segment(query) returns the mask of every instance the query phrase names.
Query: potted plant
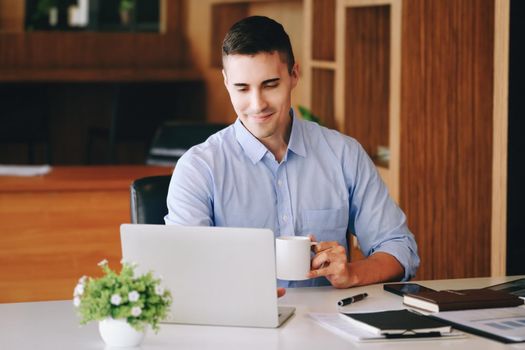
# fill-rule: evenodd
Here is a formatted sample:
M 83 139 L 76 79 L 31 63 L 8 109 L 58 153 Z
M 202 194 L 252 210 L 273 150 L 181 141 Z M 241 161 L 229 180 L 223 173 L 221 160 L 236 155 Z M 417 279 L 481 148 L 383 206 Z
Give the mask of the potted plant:
M 125 26 L 129 26 L 131 23 L 132 17 L 132 13 L 134 9 L 134 1 L 132 0 L 120 0 L 119 10 L 121 22 L 121 24 Z
M 103 277 L 95 278 L 83 276 L 79 281 L 74 290 L 74 297 L 73 302 L 81 319 L 80 323 L 85 324 L 91 321 L 99 321 L 99 331 L 103 339 L 108 346 L 138 346 L 142 341 L 149 325 L 156 333 L 159 329 L 159 322 L 166 318 L 172 300 L 170 291 L 164 289 L 161 285 L 161 279 L 154 277 L 152 271 L 139 276 L 135 275 L 135 265 L 123 262 L 120 273 L 110 269 L 107 260 L 103 260 L 99 264 L 103 272 Z

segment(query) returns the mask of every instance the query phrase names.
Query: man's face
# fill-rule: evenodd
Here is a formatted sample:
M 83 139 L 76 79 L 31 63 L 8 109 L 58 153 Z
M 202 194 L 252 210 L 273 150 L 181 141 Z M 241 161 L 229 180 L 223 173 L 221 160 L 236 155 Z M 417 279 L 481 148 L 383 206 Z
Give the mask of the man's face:
M 296 63 L 290 75 L 288 71 L 287 64 L 282 61 L 278 52 L 271 53 L 260 53 L 253 55 L 244 55 L 236 54 L 225 57 L 223 73 L 225 85 L 229 93 L 235 111 L 245 127 L 257 138 L 262 141 L 283 138 L 287 140 L 289 128 L 291 121 L 289 114 L 291 103 L 291 91 L 296 86 L 298 79 L 298 67 Z

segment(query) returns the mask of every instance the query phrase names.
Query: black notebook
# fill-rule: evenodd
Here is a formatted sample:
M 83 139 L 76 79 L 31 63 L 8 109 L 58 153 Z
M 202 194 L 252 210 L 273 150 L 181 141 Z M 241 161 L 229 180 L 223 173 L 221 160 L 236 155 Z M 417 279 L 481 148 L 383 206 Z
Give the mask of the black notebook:
M 360 327 L 376 334 L 393 337 L 414 336 L 438 336 L 444 333 L 450 333 L 452 330 L 450 326 L 429 317 L 405 309 L 399 310 L 364 313 L 344 313 L 350 320 Z

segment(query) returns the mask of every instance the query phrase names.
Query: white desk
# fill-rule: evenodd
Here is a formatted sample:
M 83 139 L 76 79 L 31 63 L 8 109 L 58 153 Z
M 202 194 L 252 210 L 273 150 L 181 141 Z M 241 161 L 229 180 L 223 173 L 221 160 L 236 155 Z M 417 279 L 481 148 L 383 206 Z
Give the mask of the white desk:
M 382 285 L 376 285 L 343 290 L 338 290 L 331 287 L 288 289 L 285 297 L 281 298 L 280 304 L 296 306 L 296 314 L 281 327 L 277 329 L 266 329 L 180 325 L 161 325 L 161 331 L 156 335 L 149 332 L 141 348 L 145 350 L 152 349 L 258 349 L 331 350 L 355 348 L 378 349 L 508 349 L 525 349 L 525 343 L 507 345 L 488 339 L 470 335 L 465 338 L 450 340 L 424 340 L 396 341 L 360 344 L 351 342 L 324 329 L 306 316 L 308 312 L 337 312 L 336 303 L 339 299 L 358 293 L 367 292 L 370 296 L 363 301 L 346 307 L 347 311 L 402 308 L 401 297 L 382 291 Z M 52 301 L 14 304 L 0 304 L 0 349 L 32 350 L 39 349 L 104 349 L 104 344 L 98 334 L 97 324 L 93 323 L 80 327 L 71 301 Z M 487 278 L 429 281 L 417 282 L 435 289 L 456 288 L 479 288 L 513 279 L 515 278 Z

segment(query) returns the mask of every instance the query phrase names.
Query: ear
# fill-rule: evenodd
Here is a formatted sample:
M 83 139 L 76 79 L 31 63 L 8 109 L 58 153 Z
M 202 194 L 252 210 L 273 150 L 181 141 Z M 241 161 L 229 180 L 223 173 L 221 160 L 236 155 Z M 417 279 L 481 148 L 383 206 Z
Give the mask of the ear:
M 224 67 L 222 70 L 223 80 L 225 86 L 228 90 L 228 82 L 226 73 Z
M 295 63 L 290 74 L 292 87 L 293 88 L 297 85 L 299 78 L 300 71 L 299 70 L 299 64 L 297 63 Z

